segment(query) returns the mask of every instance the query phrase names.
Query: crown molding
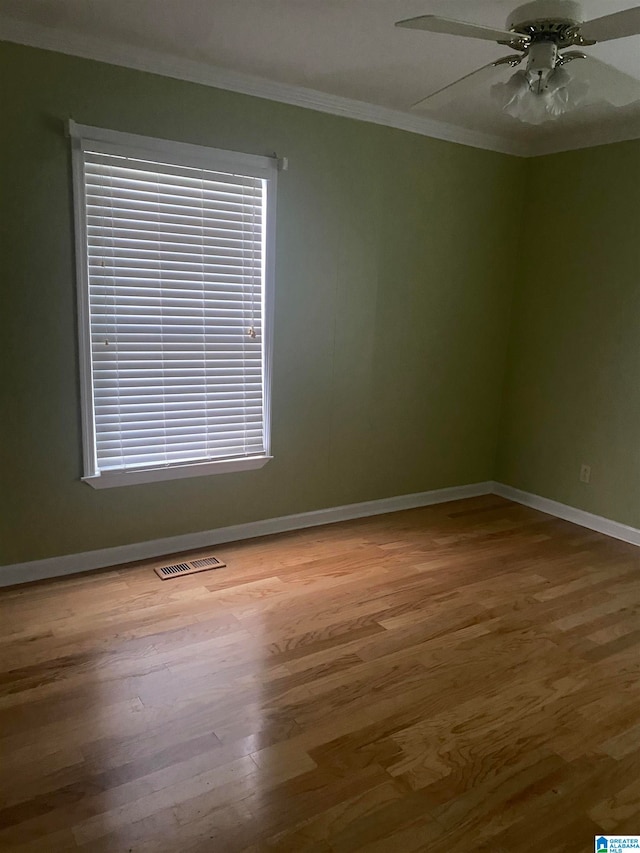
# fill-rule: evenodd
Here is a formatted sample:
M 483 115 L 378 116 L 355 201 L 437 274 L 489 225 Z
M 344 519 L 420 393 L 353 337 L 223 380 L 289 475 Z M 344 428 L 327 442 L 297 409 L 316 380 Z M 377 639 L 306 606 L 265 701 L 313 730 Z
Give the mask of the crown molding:
M 279 82 L 147 49 L 118 44 L 94 37 L 66 32 L 0 15 L 0 40 L 52 51 L 194 83 L 343 117 L 380 125 L 440 140 L 524 158 L 542 156 L 619 142 L 640 139 L 640 119 L 636 117 L 620 124 L 604 126 L 594 125 L 540 139 L 516 140 L 493 134 L 488 134 L 413 114 L 307 88 Z
M 528 152 L 522 144 L 502 137 L 470 130 L 428 118 L 360 101 L 255 76 L 142 48 L 122 45 L 83 35 L 64 32 L 0 15 L 0 40 L 53 51 L 217 88 L 348 118 L 385 126 L 445 141 L 516 156 L 528 156 Z

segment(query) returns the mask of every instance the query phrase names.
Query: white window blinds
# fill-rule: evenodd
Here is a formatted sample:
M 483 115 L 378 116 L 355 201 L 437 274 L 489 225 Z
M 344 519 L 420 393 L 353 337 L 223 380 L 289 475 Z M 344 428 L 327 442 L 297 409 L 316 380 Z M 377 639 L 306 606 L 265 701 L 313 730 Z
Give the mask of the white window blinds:
M 264 456 L 268 451 L 265 387 L 265 302 L 267 179 L 253 175 L 186 165 L 165 156 L 149 157 L 109 151 L 86 141 L 82 156 L 95 473 L 125 471 Z

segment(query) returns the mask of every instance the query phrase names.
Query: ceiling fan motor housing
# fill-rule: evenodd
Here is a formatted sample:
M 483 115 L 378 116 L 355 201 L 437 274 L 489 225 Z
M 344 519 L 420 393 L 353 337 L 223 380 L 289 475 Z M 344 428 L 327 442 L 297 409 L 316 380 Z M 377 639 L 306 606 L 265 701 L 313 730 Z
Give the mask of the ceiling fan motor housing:
M 513 43 L 516 49 L 522 49 L 527 59 L 527 76 L 534 92 L 542 93 L 547 79 L 562 61 L 559 54 L 559 50 L 572 46 L 577 42 L 581 15 L 579 4 L 573 0 L 535 0 L 516 9 L 506 24 L 515 33 L 526 35 L 529 39 L 526 47 L 522 48 Z
M 582 19 L 580 4 L 574 0 L 536 0 L 519 7 L 514 10 L 507 21 L 507 28 L 522 33 L 522 28 L 528 24 L 545 21 L 569 24 L 573 26 L 579 25 Z
M 587 43 L 580 35 L 581 12 L 579 4 L 571 0 L 536 0 L 516 9 L 509 18 L 507 26 L 514 34 L 514 39 L 510 44 L 517 49 L 525 49 L 530 45 L 547 42 L 552 43 L 559 49 Z M 517 44 L 518 36 L 527 36 L 526 44 Z

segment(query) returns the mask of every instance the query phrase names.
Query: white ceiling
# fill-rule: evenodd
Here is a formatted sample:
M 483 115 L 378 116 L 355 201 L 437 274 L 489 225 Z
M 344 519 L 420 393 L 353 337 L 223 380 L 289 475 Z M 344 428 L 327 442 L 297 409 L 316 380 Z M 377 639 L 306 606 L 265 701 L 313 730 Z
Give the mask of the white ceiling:
M 144 54 L 148 68 L 156 57 L 159 69 L 180 76 L 180 62 L 191 67 L 221 69 L 374 105 L 381 120 L 387 109 L 409 114 L 411 103 L 509 51 L 491 42 L 393 28 L 398 19 L 429 13 L 503 27 L 509 14 L 523 0 L 0 0 L 0 37 L 136 66 L 135 57 Z M 450 133 L 434 133 L 473 142 L 473 133 L 486 135 L 480 144 L 527 153 L 640 136 L 640 102 L 620 110 L 604 104 L 581 109 L 539 128 L 526 125 L 501 113 L 488 97 L 488 91 L 479 89 L 477 96 L 455 102 L 438 111 L 422 112 L 426 134 L 434 120 L 453 126 Z M 591 54 L 640 79 L 640 35 L 588 48 Z M 584 20 L 639 5 L 640 0 L 582 0 Z M 406 117 L 419 131 L 421 118 Z

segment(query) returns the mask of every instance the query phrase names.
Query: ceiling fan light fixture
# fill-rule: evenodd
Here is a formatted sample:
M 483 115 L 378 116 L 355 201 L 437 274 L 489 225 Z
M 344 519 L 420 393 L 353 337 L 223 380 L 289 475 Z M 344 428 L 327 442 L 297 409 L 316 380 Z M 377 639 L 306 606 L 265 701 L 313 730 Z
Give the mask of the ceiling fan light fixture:
M 528 124 L 540 124 L 546 121 L 552 116 L 549 96 L 546 93 L 540 94 L 531 91 L 527 82 L 527 88 L 522 90 L 503 106 L 503 111 L 514 118 Z
M 529 71 L 519 71 L 514 74 L 504 83 L 495 84 L 491 89 L 492 96 L 504 112 L 525 123 L 532 124 L 540 124 L 550 119 L 554 119 L 578 107 L 587 98 L 588 86 L 584 81 L 574 79 L 562 66 L 558 66 L 542 80 L 538 74 L 533 74 Z
M 509 113 L 515 104 L 517 104 L 525 94 L 529 92 L 529 82 L 525 71 L 521 70 L 511 75 L 507 81 L 494 84 L 491 88 L 491 96 L 496 103 L 505 111 Z
M 572 82 L 572 77 L 561 65 L 551 72 L 546 82 L 546 89 L 549 95 L 553 95 L 563 88 L 567 89 Z

